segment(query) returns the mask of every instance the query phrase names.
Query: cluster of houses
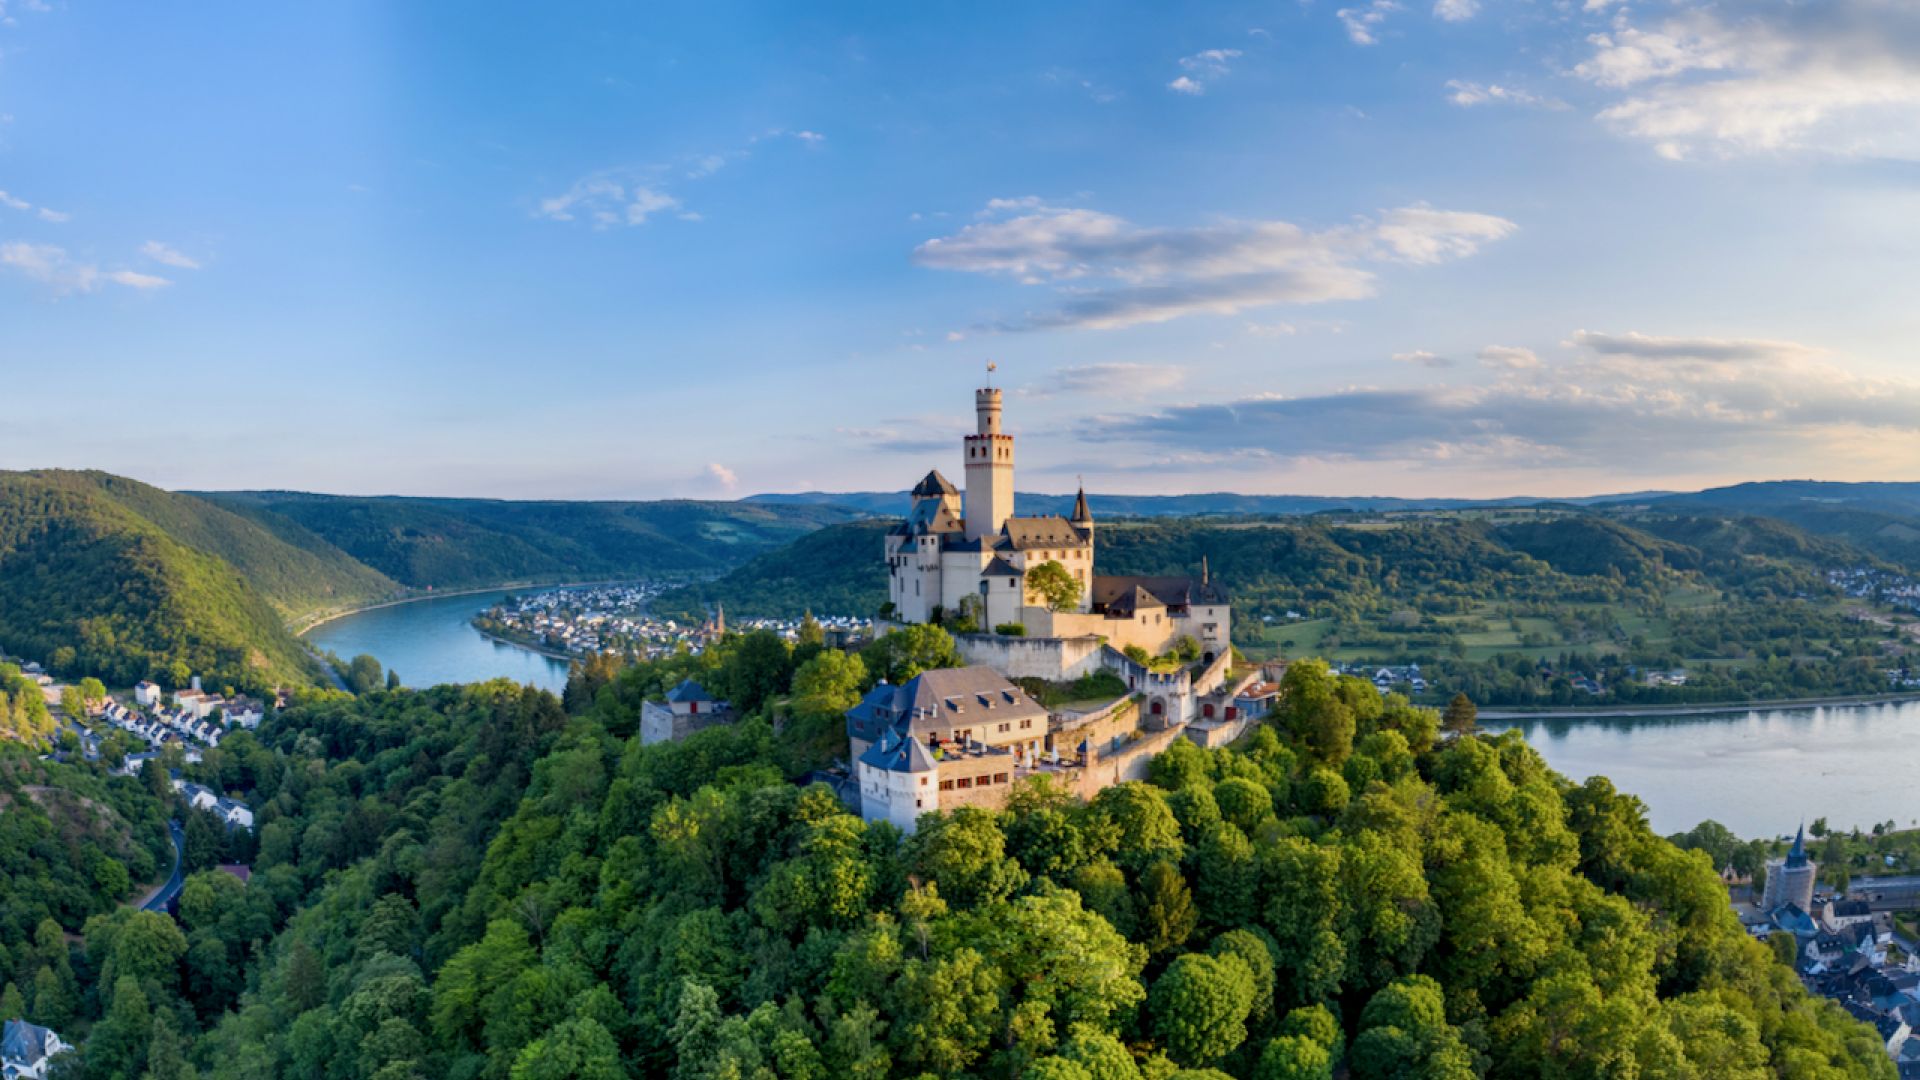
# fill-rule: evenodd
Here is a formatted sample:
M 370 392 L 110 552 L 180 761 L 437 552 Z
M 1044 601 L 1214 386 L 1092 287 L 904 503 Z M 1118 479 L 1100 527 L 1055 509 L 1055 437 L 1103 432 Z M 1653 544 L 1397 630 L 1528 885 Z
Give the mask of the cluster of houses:
M 229 829 L 239 828 L 248 831 L 253 830 L 254 814 L 250 807 L 240 801 L 223 796 L 203 785 L 175 778 L 171 782 L 174 790 L 182 794 L 194 809 L 214 812 Z
M 1795 944 L 1795 967 L 1803 982 L 1813 992 L 1836 1001 L 1854 1017 L 1874 1027 L 1903 1079 L 1920 1080 L 1920 1003 L 1920 958 L 1909 953 L 1896 963 L 1889 960 L 1895 942 L 1889 913 L 1911 903 L 1913 890 L 1905 879 L 1886 879 L 1889 888 L 1874 887 L 1871 879 L 1861 879 L 1851 896 L 1829 896 L 1814 892 L 1819 866 L 1806 855 L 1803 830 L 1796 835 L 1787 855 L 1768 861 L 1762 895 L 1757 902 L 1733 905 L 1749 934 L 1763 940 L 1790 934 Z
M 1827 581 L 1848 597 L 1880 603 L 1914 612 L 1920 613 L 1920 582 L 1906 575 L 1868 568 L 1828 570 Z
M 1339 664 L 1335 669 L 1337 673 L 1366 679 L 1383 693 L 1395 691 L 1403 687 L 1409 688 L 1413 693 L 1424 693 L 1429 687 L 1418 663 L 1412 663 L 1402 666 L 1375 666 L 1363 663 Z
M 135 709 L 111 700 L 97 714 L 107 722 L 142 739 L 157 749 L 169 744 L 210 747 L 216 746 L 229 726 L 252 730 L 264 719 L 264 708 L 259 703 L 240 698 L 230 699 L 203 691 L 198 677 L 194 677 L 190 688 L 174 692 L 169 705 L 167 695 L 154 683 L 142 681 L 134 689 Z
M 543 647 L 579 656 L 607 653 L 654 658 L 671 654 L 683 646 L 696 653 L 727 632 L 724 609 L 698 626 L 650 616 L 645 607 L 664 587 L 654 582 L 624 585 L 555 589 L 520 597 L 513 597 L 476 617 L 475 624 L 484 631 L 494 629 L 507 631 L 510 639 L 529 639 Z M 871 620 L 846 616 L 831 616 L 815 619 L 831 640 L 850 640 L 868 634 Z M 803 619 L 749 619 L 735 629 L 772 630 L 790 641 L 797 640 Z

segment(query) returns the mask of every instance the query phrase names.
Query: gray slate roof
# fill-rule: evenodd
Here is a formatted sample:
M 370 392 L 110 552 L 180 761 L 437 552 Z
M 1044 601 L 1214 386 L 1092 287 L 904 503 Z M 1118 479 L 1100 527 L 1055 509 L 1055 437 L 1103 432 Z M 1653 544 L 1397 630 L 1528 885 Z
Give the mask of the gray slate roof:
M 669 702 L 676 703 L 701 702 L 710 702 L 714 700 L 710 694 L 697 682 L 688 677 L 667 693 L 666 697 Z
M 912 736 L 927 740 L 981 724 L 1010 722 L 1026 719 L 1046 720 L 1047 710 L 988 666 L 930 670 L 899 686 L 881 683 L 847 714 L 849 737 L 877 743 L 884 731 L 900 738 Z
M 49 1029 L 20 1020 L 8 1020 L 0 1034 L 0 1057 L 10 1063 L 15 1062 L 36 1064 L 48 1056 L 49 1040 L 55 1035 Z
M 911 495 L 915 498 L 939 497 L 959 494 L 958 490 L 936 469 L 928 473 L 912 490 Z

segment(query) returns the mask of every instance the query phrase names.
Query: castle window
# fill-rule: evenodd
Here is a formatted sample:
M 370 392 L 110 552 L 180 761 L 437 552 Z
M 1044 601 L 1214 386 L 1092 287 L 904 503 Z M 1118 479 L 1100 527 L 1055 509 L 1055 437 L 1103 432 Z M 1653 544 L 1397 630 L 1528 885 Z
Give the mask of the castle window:
M 928 784 L 928 778 L 924 776 L 920 778 L 920 785 L 924 787 Z
M 1005 784 L 1009 782 L 1009 774 L 1005 773 L 997 773 L 994 777 L 994 783 L 999 784 Z
M 1029 719 L 1020 721 L 1020 729 L 1025 730 L 1030 729 L 1033 722 Z
M 954 781 L 950 780 L 942 780 L 939 785 L 939 789 L 943 791 L 949 791 L 954 789 Z
M 956 780 L 956 786 L 960 789 L 970 789 L 973 785 L 971 778 L 963 778 Z
M 1007 733 L 1010 729 L 1010 723 L 1003 723 L 998 725 L 997 730 L 998 733 Z

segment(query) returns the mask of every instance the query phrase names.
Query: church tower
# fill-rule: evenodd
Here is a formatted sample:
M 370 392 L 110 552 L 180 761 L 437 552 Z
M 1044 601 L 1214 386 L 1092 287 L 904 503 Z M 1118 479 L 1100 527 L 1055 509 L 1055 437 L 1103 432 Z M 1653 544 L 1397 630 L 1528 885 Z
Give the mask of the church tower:
M 990 387 L 976 390 L 977 433 L 964 438 L 965 462 L 964 524 L 966 537 L 970 540 L 996 536 L 1014 509 L 1013 469 L 1014 465 L 1013 437 L 1001 432 L 1002 391 Z

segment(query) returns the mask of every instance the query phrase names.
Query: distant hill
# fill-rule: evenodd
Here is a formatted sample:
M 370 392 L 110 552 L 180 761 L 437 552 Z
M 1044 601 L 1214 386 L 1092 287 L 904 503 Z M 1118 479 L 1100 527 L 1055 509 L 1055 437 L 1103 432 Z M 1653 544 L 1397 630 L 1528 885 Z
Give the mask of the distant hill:
M 1491 499 L 1300 496 L 1290 495 L 1250 495 L 1224 492 L 1186 495 L 1119 495 L 1088 493 L 1089 507 L 1097 518 L 1120 516 L 1299 515 L 1333 512 L 1373 512 L 1480 509 L 1558 504 L 1572 506 L 1658 498 L 1669 493 L 1651 492 L 1556 499 L 1519 496 Z M 740 501 L 751 504 L 835 506 L 888 516 L 900 516 L 910 504 L 908 491 L 887 492 L 757 494 Z M 1022 515 L 1069 514 L 1074 503 L 1075 495 L 1023 492 L 1016 494 L 1016 511 Z
M 52 471 L 0 474 L 0 647 L 46 663 L 63 675 L 95 675 L 118 685 L 165 674 L 173 663 L 182 663 L 214 685 L 231 684 L 252 689 L 309 682 L 318 672 L 314 662 L 286 628 L 283 616 L 303 599 L 361 599 L 392 588 L 376 573 L 287 545 L 265 530 L 211 504 L 97 473 Z M 243 566 L 277 591 L 278 606 L 250 581 Z
M 1355 523 L 1325 518 L 1287 517 L 1216 522 L 1201 518 L 1158 518 L 1097 525 L 1097 568 L 1101 574 L 1198 574 L 1204 559 L 1214 579 L 1232 594 L 1239 618 L 1280 617 L 1293 610 L 1374 611 L 1416 603 L 1440 611 L 1482 600 L 1547 604 L 1607 601 L 1656 590 L 1677 575 L 1695 575 L 1719 588 L 1787 594 L 1812 587 L 1825 568 L 1873 561 L 1847 544 L 1814 537 L 1791 525 L 1770 519 L 1687 518 L 1661 513 L 1636 522 L 1579 509 L 1546 520 L 1501 524 L 1449 516 Z M 886 522 L 862 522 L 829 528 L 755 558 L 711 582 L 668 593 L 654 609 L 683 618 L 698 618 L 717 600 L 734 616 L 795 617 L 801 613 L 870 614 L 887 598 L 881 552 Z
M 669 591 L 652 604 L 654 613 L 686 622 L 700 622 L 716 603 L 731 612 L 770 618 L 796 618 L 809 611 L 821 615 L 870 615 L 886 600 L 886 580 L 880 560 L 884 533 L 894 522 L 866 520 L 829 526 L 758 556 L 716 580 Z
M 1668 495 L 1646 502 L 1649 508 L 1684 514 L 1732 514 L 1767 517 L 1786 522 L 1816 536 L 1835 539 L 1915 572 L 1920 572 L 1920 482 L 1837 483 L 1814 481 L 1778 481 L 1741 484 L 1693 493 Z
M 247 516 L 282 535 L 297 528 L 407 587 L 444 589 L 527 581 L 554 581 L 719 571 L 819 528 L 859 517 L 859 511 L 832 506 L 766 505 L 737 502 L 580 502 L 335 496 L 273 491 L 200 492 L 200 497 Z

